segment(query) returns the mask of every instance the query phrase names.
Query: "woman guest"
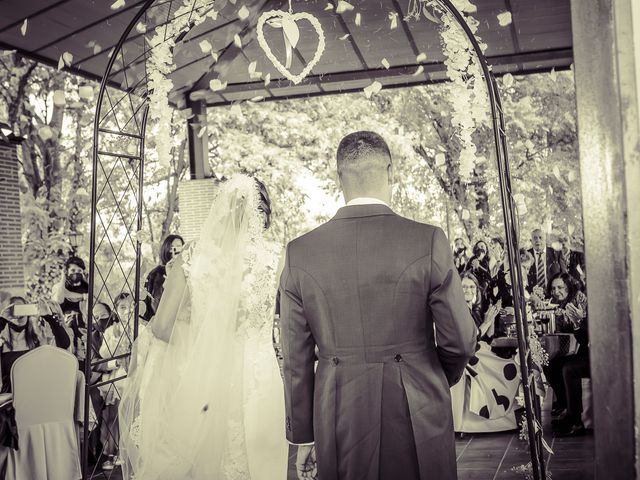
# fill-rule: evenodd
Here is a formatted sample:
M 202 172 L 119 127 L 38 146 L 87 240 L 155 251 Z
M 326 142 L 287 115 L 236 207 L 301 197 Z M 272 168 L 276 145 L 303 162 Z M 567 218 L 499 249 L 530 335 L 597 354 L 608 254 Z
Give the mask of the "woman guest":
M 584 433 L 584 426 L 581 421 L 582 403 L 581 378 L 590 377 L 589 362 L 587 307 L 587 297 L 580 289 L 578 281 L 567 273 L 558 273 L 552 279 L 550 285 L 552 301 L 559 306 L 556 311 L 556 328 L 559 333 L 573 333 L 579 346 L 576 354 L 556 357 L 550 361 L 548 366 L 544 368 L 545 374 L 557 398 L 552 410 L 553 424 L 560 427 L 563 433 L 570 435 L 578 435 Z
M 473 246 L 473 255 L 468 262 L 465 271 L 472 273 L 477 280 L 484 293 L 491 279 L 490 266 L 490 258 L 489 249 L 485 241 L 480 240 Z
M 174 234 L 170 234 L 164 240 L 160 249 L 160 265 L 157 265 L 148 275 L 144 285 L 144 288 L 147 293 L 145 300 L 146 308 L 144 319 L 148 321 L 152 318 L 156 311 L 164 290 L 164 283 L 167 273 L 166 269 L 168 263 L 182 251 L 185 242 L 181 236 Z
M 14 296 L 8 299 L 0 310 L 0 317 L 5 325 L 0 335 L 0 343 L 1 393 L 10 393 L 12 388 L 10 377 L 11 367 L 16 360 L 28 352 L 42 345 L 54 345 L 63 349 L 68 349 L 71 344 L 70 337 L 61 320 L 63 315 L 55 303 L 43 301 L 36 305 L 28 305 L 24 297 Z M 0 445 L 12 448 L 17 448 L 17 430 L 15 423 L 13 407 L 0 409 Z M 32 314 L 28 315 L 15 306 L 22 306 L 33 310 Z
M 113 322 L 104 332 L 102 344 L 99 351 L 100 356 L 105 359 L 124 354 L 130 352 L 132 343 L 134 339 L 134 326 L 135 304 L 134 299 L 127 291 L 118 295 L 114 302 L 114 311 Z M 117 390 L 127 387 L 123 381 L 116 389 L 111 383 L 99 387 L 104 400 L 102 420 L 102 433 L 101 438 L 105 446 L 103 454 L 107 457 L 101 468 L 111 470 L 120 463 L 117 458 L 117 448 L 119 436 L 118 407 L 120 397 Z M 126 376 L 129 362 L 129 357 L 111 360 L 103 365 L 107 372 L 103 374 L 102 381 L 112 380 Z M 141 323 L 138 328 L 138 335 L 146 327 Z
M 477 280 L 470 272 L 462 275 L 462 285 L 465 299 L 478 328 L 478 349 L 465 369 L 463 380 L 451 389 L 454 418 L 454 428 L 456 432 L 490 432 L 510 430 L 517 428 L 514 410 L 514 405 L 519 383 L 516 364 L 511 358 L 505 359 L 494 354 L 489 344 L 494 333 L 496 317 L 501 307 L 499 302 L 492 305 L 484 312 L 482 308 L 482 294 Z

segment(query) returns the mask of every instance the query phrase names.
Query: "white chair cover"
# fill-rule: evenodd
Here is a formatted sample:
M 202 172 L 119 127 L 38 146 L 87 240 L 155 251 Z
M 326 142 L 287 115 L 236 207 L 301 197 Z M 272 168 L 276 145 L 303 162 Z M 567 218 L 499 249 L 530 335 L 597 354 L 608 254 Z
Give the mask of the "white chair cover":
M 7 479 L 76 480 L 81 478 L 81 474 L 77 422 L 81 420 L 83 415 L 82 391 L 84 387 L 84 377 L 78 370 L 78 361 L 73 355 L 61 349 L 50 346 L 41 346 L 19 358 L 12 367 L 11 376 L 17 429 L 19 437 L 18 450 L 10 450 L 7 465 Z

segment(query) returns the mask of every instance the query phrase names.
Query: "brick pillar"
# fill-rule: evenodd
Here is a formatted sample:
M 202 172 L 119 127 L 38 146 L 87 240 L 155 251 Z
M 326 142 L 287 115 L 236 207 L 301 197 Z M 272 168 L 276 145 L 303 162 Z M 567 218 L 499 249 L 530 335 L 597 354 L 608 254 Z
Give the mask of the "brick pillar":
M 18 160 L 17 149 L 20 143 L 0 139 L 0 246 L 0 291 L 7 291 L 13 293 L 24 293 L 25 285 L 23 262 L 23 256 L 21 222 L 20 199 L 18 169 Z
M 199 237 L 201 227 L 207 216 L 214 197 L 216 186 L 216 181 L 210 177 L 203 179 L 195 179 L 181 181 L 179 187 L 179 204 L 180 234 L 186 241 L 194 240 Z

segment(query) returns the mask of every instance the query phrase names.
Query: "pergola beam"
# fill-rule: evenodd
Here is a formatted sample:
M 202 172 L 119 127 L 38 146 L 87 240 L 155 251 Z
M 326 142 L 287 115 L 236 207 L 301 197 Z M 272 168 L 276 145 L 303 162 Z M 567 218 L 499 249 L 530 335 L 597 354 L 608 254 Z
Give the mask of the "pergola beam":
M 266 97 L 264 100 L 300 98 L 315 96 L 320 93 L 356 92 L 362 90 L 370 79 L 379 79 L 385 88 L 403 87 L 437 83 L 447 80 L 444 65 L 438 62 L 423 64 L 425 71 L 423 76 L 413 76 L 416 64 L 392 67 L 388 70 L 383 68 L 370 69 L 366 71 L 351 71 L 309 76 L 303 81 L 302 86 L 314 86 L 316 91 L 307 91 L 290 95 L 278 95 L 279 89 L 291 87 L 291 83 L 284 79 L 273 81 L 271 87 L 274 97 Z M 489 57 L 488 61 L 498 76 L 502 68 L 515 63 L 525 66 L 519 73 L 531 73 L 541 71 L 548 71 L 552 68 L 561 69 L 567 69 L 572 61 L 572 49 L 558 49 L 554 51 L 532 52 L 522 53 L 517 56 L 509 55 Z M 191 94 L 198 98 L 207 98 L 207 105 L 226 105 L 239 101 L 230 99 L 235 94 L 247 92 L 247 99 L 262 93 L 264 86 L 262 81 L 230 85 L 222 92 L 210 93 L 207 89 L 184 92 L 187 96 Z M 535 66 L 536 62 L 553 60 L 552 66 Z M 220 101 L 211 101 L 222 93 L 228 97 Z M 360 82 L 358 86 L 350 85 L 345 88 L 337 87 L 341 84 L 355 83 Z

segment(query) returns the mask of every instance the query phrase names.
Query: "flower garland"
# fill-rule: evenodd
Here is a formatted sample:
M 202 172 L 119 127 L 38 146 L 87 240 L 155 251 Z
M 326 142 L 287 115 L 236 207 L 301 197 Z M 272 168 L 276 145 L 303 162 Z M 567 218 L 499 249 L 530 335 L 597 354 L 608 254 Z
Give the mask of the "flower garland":
M 487 91 L 483 78 L 483 73 L 475 53 L 466 35 L 453 16 L 444 13 L 441 17 L 442 24 L 440 31 L 442 48 L 445 58 L 446 73 L 451 82 L 449 86 L 452 103 L 452 125 L 456 130 L 461 146 L 459 157 L 459 172 L 463 181 L 469 181 L 474 171 L 477 155 L 477 149 L 473 139 L 473 135 L 479 124 L 487 121 L 489 108 Z M 477 9 L 467 0 L 453 0 L 453 5 L 466 15 L 465 20 L 471 31 L 475 35 L 478 29 L 479 22 L 469 14 Z M 486 44 L 480 42 L 481 49 L 486 51 Z
M 179 33 L 202 22 L 209 17 L 216 19 L 218 13 L 210 8 L 213 0 L 184 0 L 183 5 L 176 9 L 170 22 L 157 26 L 154 30 L 154 34 L 148 41 L 151 47 L 151 53 L 147 62 L 149 111 L 150 119 L 154 121 L 157 129 L 155 133 L 156 149 L 160 165 L 167 168 L 170 164 L 171 158 L 170 154 L 173 140 L 171 134 L 172 108 L 169 104 L 169 95 L 173 89 L 173 82 L 168 76 L 174 68 L 174 62 L 173 53 L 176 43 L 175 39 Z M 139 24 L 140 29 L 145 28 L 143 24 Z

